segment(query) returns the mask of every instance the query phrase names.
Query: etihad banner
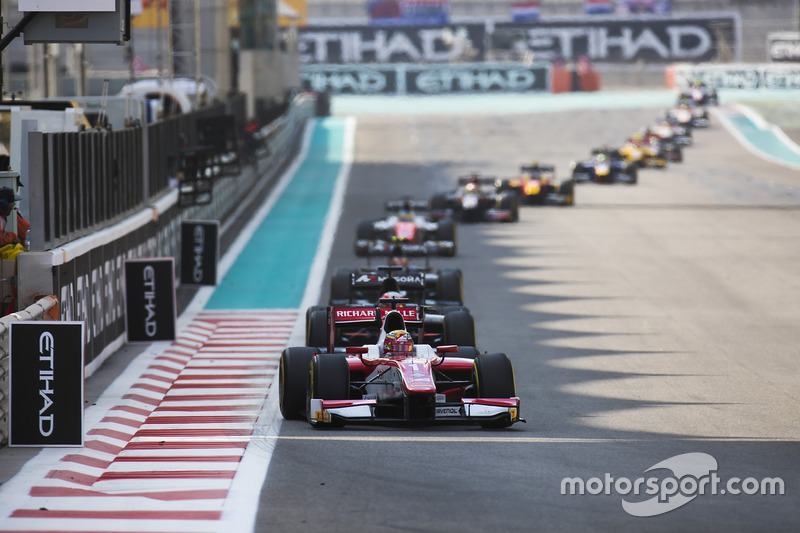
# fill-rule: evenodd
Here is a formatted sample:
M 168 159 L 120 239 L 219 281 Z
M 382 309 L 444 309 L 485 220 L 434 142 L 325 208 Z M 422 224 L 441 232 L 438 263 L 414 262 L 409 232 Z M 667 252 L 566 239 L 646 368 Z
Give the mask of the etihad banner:
M 589 16 L 566 21 L 542 21 L 527 23 L 496 23 L 493 32 L 520 35 L 535 60 L 555 60 L 575 61 L 583 55 L 593 62 L 633 63 L 640 61 L 660 63 L 712 61 L 718 59 L 721 50 L 734 50 L 738 61 L 740 36 L 740 21 L 738 13 L 717 13 L 694 16 L 673 16 L 644 15 L 633 17 L 597 18 Z M 391 28 L 378 28 L 366 26 L 310 27 L 299 30 L 300 60 L 305 64 L 378 63 L 444 63 L 460 60 L 468 50 L 472 61 L 486 60 L 486 27 L 482 24 L 466 24 L 449 27 L 420 26 Z M 466 39 L 454 40 L 453 35 L 465 34 Z
M 472 63 L 468 64 L 429 65 L 404 64 L 392 65 L 359 65 L 339 66 L 307 65 L 301 69 L 301 76 L 305 88 L 333 94 L 437 95 L 463 93 L 548 91 L 548 80 L 549 64 L 543 63 L 530 65 L 494 63 Z
M 31 321 L 10 323 L 9 352 L 9 446 L 82 446 L 84 442 L 84 322 Z
M 712 61 L 718 58 L 721 49 L 739 50 L 740 23 L 738 13 L 723 13 L 709 16 L 647 16 L 594 19 L 590 16 L 581 21 L 541 21 L 535 24 L 497 23 L 494 31 L 513 32 L 524 36 L 528 49 L 536 60 L 576 60 L 584 55 L 593 62 L 631 63 L 641 61 L 652 63 L 668 63 L 680 61 Z
M 354 26 L 308 27 L 300 30 L 298 44 L 301 55 L 301 61 L 305 64 L 374 63 L 441 63 L 454 61 L 461 57 L 467 47 L 475 50 L 478 56 L 477 60 L 482 60 L 484 55 L 483 45 L 485 34 L 485 26 L 473 24 L 460 26 L 455 30 L 465 30 L 460 32 L 447 27 L 416 26 L 392 28 L 379 28 L 364 26 Z M 457 35 L 463 35 L 461 39 L 453 39 Z

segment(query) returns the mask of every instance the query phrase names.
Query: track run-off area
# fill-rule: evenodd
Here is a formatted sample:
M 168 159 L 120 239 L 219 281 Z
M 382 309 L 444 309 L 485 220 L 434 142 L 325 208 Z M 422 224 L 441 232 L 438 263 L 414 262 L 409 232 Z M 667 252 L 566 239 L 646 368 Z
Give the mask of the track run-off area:
M 281 349 L 304 343 L 304 308 L 327 301 L 327 282 L 334 267 L 364 265 L 351 251 L 357 221 L 382 215 L 384 201 L 407 195 L 423 200 L 454 185 L 457 176 L 474 170 L 503 177 L 531 159 L 555 163 L 559 177 L 567 177 L 570 161 L 587 157 L 593 146 L 618 144 L 675 102 L 673 92 L 642 92 L 432 99 L 334 98 L 334 116 L 309 123 L 300 154 L 221 259 L 219 285 L 200 289 L 179 322 L 177 341 L 153 345 L 136 357 L 86 413 L 86 447 L 43 450 L 0 487 L 0 531 L 484 531 L 491 527 L 514 531 L 620 531 L 797 530 L 800 476 L 800 351 L 800 277 L 800 179 L 795 147 L 779 131 L 722 97 L 709 129 L 697 131 L 683 163 L 641 172 L 638 186 L 579 186 L 574 208 L 525 207 L 517 224 L 460 225 L 457 257 L 433 262 L 463 269 L 465 302 L 475 316 L 479 349 L 510 354 L 526 423 L 501 432 L 470 428 L 347 428 L 321 432 L 299 421 L 283 422 L 277 410 L 275 374 Z M 647 477 L 646 470 L 669 458 L 692 453 L 713 457 L 722 480 L 782 477 L 786 494 L 690 494 L 682 507 L 648 517 L 631 516 L 621 502 L 639 500 L 613 480 Z M 563 478 L 602 479 L 599 493 L 561 494 Z

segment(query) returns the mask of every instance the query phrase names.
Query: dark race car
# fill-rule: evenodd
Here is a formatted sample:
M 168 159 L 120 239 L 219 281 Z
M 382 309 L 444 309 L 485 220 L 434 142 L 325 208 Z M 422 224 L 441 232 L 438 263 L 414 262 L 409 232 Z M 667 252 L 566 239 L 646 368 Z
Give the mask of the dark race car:
M 678 98 L 679 101 L 686 98 L 691 99 L 696 105 L 718 105 L 719 102 L 716 90 L 699 80 L 695 80 L 688 88 L 682 90 Z
M 501 222 L 515 222 L 519 220 L 519 195 L 512 191 L 503 189 L 503 180 L 491 177 L 482 177 L 475 174 L 459 178 L 458 187 L 454 192 L 436 194 L 430 201 L 431 209 L 440 216 L 450 215 L 457 220 L 465 222 L 500 221 Z
M 593 151 L 593 157 L 589 160 L 571 162 L 572 178 L 577 183 L 583 183 L 590 182 L 602 184 L 613 184 L 620 183 L 632 185 L 638 183 L 638 164 L 627 160 L 616 150 L 609 149 L 604 147 Z
M 691 131 L 691 128 L 705 128 L 710 125 L 710 121 L 708 112 L 705 106 L 695 103 L 691 98 L 681 98 L 675 108 L 668 109 L 664 118 L 672 123 L 679 125 Z
M 473 348 L 466 349 L 453 345 L 435 347 L 413 339 L 407 328 L 406 320 L 398 309 L 390 309 L 379 323 L 379 335 L 375 342 L 349 347 L 342 353 L 310 347 L 289 347 L 281 353 L 279 371 L 279 403 L 282 416 L 287 419 L 305 419 L 315 428 L 336 427 L 348 424 L 415 424 L 478 424 L 486 428 L 504 428 L 523 420 L 520 416 L 520 401 L 516 394 L 513 366 L 505 353 L 479 353 Z M 332 329 L 336 327 L 336 320 L 330 322 Z
M 510 190 L 517 193 L 525 205 L 554 205 L 569 206 L 574 205 L 574 180 L 570 179 L 558 183 L 555 174 L 555 166 L 551 164 L 543 164 L 536 162 L 521 166 L 519 175 L 501 183 L 501 189 Z
M 354 246 L 356 255 L 360 256 L 377 255 L 390 255 L 395 247 L 399 245 L 404 255 L 411 256 L 424 256 L 431 255 L 452 257 L 456 252 L 456 232 L 454 222 L 449 219 L 430 213 L 428 201 L 415 201 L 407 198 L 402 200 L 386 202 L 385 207 L 388 214 L 385 218 L 376 220 L 362 220 L 357 227 Z
M 463 292 L 462 271 L 457 268 L 445 268 L 433 269 L 429 267 L 405 265 L 380 265 L 376 267 L 337 267 L 332 276 L 330 286 L 330 305 L 374 304 L 386 293 L 395 292 L 417 304 L 431 306 L 461 306 L 463 302 Z

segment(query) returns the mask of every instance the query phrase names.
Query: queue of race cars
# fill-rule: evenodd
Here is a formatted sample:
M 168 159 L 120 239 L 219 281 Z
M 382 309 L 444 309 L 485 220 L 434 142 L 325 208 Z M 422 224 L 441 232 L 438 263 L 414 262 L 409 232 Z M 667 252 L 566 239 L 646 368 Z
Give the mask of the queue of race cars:
M 679 95 L 676 106 L 667 110 L 655 123 L 636 132 L 619 147 L 613 148 L 606 146 L 593 149 L 590 158 L 571 162 L 572 180 L 576 183 L 590 182 L 604 184 L 612 184 L 619 183 L 633 185 L 637 183 L 639 170 L 645 168 L 665 168 L 669 162 L 678 163 L 683 161 L 683 149 L 692 145 L 693 141 L 692 133 L 694 128 L 704 128 L 710 125 L 707 105 L 716 105 L 718 101 L 715 91 L 697 82 Z
M 704 105 L 716 103 L 716 95 L 694 87 L 654 125 L 634 134 L 618 149 L 594 149 L 590 160 L 573 162 L 571 178 L 558 183 L 553 165 L 536 162 L 522 165 L 515 177 L 501 178 L 472 174 L 458 178 L 455 189 L 434 195 L 428 202 L 406 198 L 384 202 L 385 217 L 358 222 L 354 243 L 355 256 L 367 258 L 368 266 L 336 268 L 331 278 L 328 304 L 309 307 L 306 313 L 306 346 L 289 347 L 281 353 L 279 375 L 279 406 L 284 419 L 304 419 L 316 428 L 340 427 L 349 424 L 476 424 L 486 428 L 506 428 L 522 420 L 511 359 L 505 354 L 478 351 L 473 316 L 464 304 L 462 271 L 457 267 L 431 268 L 431 257 L 451 258 L 457 254 L 456 229 L 459 222 L 517 222 L 521 204 L 570 206 L 575 204 L 575 184 L 583 182 L 636 184 L 639 168 L 664 167 L 670 162 L 682 162 L 682 148 L 692 145 L 692 129 L 710 125 Z M 409 260 L 424 261 L 424 266 L 410 265 Z M 375 257 L 380 265 L 370 266 Z

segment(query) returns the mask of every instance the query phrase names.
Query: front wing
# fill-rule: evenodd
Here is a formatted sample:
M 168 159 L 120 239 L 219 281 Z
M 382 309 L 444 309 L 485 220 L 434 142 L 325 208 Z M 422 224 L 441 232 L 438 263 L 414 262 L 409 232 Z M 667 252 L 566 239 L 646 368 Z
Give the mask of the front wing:
M 309 421 L 313 423 L 320 422 L 324 423 L 339 422 L 348 424 L 397 423 L 466 424 L 487 422 L 508 417 L 512 423 L 521 421 L 520 414 L 520 400 L 517 396 L 510 398 L 465 398 L 458 402 L 436 403 L 434 418 L 429 420 L 388 418 L 379 418 L 374 415 L 379 402 L 375 399 L 349 400 L 332 400 L 310 399 Z

